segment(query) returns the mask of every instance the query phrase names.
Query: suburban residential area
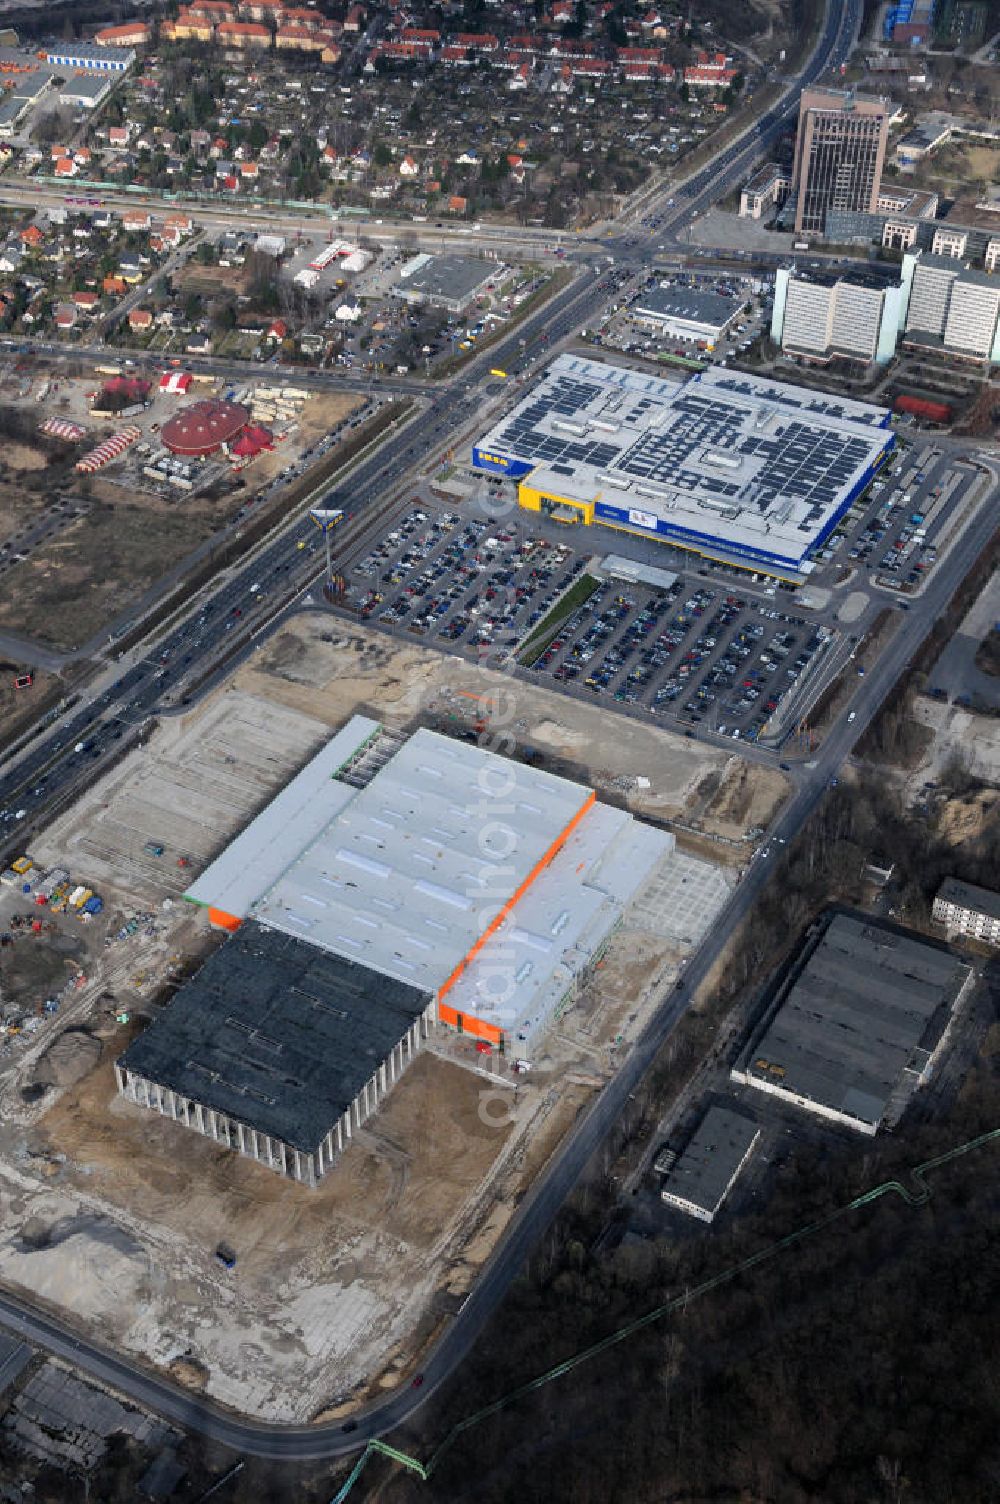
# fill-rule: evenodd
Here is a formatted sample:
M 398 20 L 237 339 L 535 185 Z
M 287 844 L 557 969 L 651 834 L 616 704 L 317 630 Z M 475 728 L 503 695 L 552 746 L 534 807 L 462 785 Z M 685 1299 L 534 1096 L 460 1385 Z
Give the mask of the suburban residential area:
M 835 1504 L 994 1504 L 997 1472 L 994 1157 L 1000 1144 L 1000 17 L 987 0 L 418 0 L 169 0 L 24 0 L 0 20 L 0 1497 L 49 1504 L 289 1504 L 730 1499 Z

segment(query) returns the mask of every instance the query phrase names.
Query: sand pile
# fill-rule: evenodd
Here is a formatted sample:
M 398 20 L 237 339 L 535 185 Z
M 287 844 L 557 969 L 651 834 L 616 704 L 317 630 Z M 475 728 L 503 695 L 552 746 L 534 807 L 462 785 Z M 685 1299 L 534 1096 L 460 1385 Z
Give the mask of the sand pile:
M 948 800 L 943 804 L 939 817 L 938 828 L 940 836 L 951 845 L 957 845 L 978 839 L 1000 816 L 1000 793 L 994 790 L 985 789 L 965 798 Z

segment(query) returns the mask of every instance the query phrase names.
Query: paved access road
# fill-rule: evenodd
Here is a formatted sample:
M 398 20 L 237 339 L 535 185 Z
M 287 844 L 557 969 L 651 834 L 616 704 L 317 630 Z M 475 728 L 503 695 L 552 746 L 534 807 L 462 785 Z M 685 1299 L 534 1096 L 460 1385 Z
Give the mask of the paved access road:
M 427 1360 L 420 1389 L 407 1388 L 368 1408 L 348 1424 L 288 1427 L 256 1423 L 183 1391 L 136 1362 L 108 1350 L 19 1299 L 0 1295 L 0 1322 L 24 1340 L 41 1345 L 170 1420 L 247 1454 L 300 1461 L 338 1457 L 399 1426 L 453 1373 L 500 1302 L 526 1255 L 550 1222 L 693 997 L 718 954 L 745 919 L 776 865 L 781 846 L 797 833 L 994 529 L 990 508 L 985 505 L 935 573 L 917 609 L 913 609 L 851 700 L 852 723 L 841 717 L 813 762 L 797 770 L 795 794 L 775 822 L 769 841 L 734 892 L 710 938 L 691 959 L 680 985 L 663 998 L 645 1033 L 620 1070 L 565 1139 L 550 1169 L 534 1186 L 463 1307 Z M 262 594 L 287 576 L 286 593 L 292 599 L 316 574 L 315 565 L 296 558 L 300 519 L 254 560 L 218 588 L 202 618 L 189 618 L 160 648 L 170 649 L 166 664 L 138 663 L 106 696 L 51 733 L 27 758 L 34 770 L 26 779 L 22 762 L 0 782 L 0 800 L 33 800 L 18 834 L 46 810 L 55 778 L 68 798 L 81 771 L 72 759 L 90 755 L 94 767 L 113 750 L 114 729 L 128 714 L 147 715 L 166 692 L 182 689 L 185 677 L 218 652 L 217 624 L 232 610 L 228 601 Z M 596 277 L 584 275 L 564 290 L 436 397 L 418 418 L 354 471 L 348 483 L 350 511 L 377 510 L 378 500 L 404 477 L 417 455 L 425 455 L 476 416 L 490 365 L 519 371 L 552 343 L 589 320 L 606 299 Z M 702 204 L 713 200 L 733 183 L 794 106 L 797 89 L 846 57 L 858 23 L 858 0 L 830 6 L 817 52 L 780 105 L 687 186 L 668 227 L 676 232 Z M 94 741 L 98 755 L 72 751 L 81 736 Z M 47 768 L 48 783 L 36 800 L 33 781 Z M 637 240 L 632 247 L 637 264 L 645 255 Z
M 856 718 L 851 724 L 844 717 L 831 732 L 815 760 L 798 771 L 796 792 L 773 825 L 767 844 L 738 885 L 710 937 L 690 960 L 680 986 L 666 995 L 638 1045 L 562 1145 L 547 1174 L 536 1183 L 462 1309 L 427 1359 L 420 1389 L 407 1388 L 357 1414 L 348 1432 L 340 1421 L 318 1426 L 272 1426 L 235 1416 L 200 1397 L 190 1395 L 139 1365 L 84 1337 L 74 1337 L 66 1326 L 19 1299 L 0 1297 L 0 1322 L 21 1338 L 39 1344 L 171 1420 L 245 1454 L 302 1461 L 337 1457 L 355 1450 L 370 1437 L 386 1435 L 407 1419 L 451 1374 L 470 1349 L 532 1247 L 548 1225 L 692 999 L 720 951 L 744 921 L 780 859 L 781 847 L 800 830 L 884 699 L 994 531 L 992 509 L 984 505 L 926 590 L 923 610 L 910 612 L 874 668 L 859 684 L 850 706 Z

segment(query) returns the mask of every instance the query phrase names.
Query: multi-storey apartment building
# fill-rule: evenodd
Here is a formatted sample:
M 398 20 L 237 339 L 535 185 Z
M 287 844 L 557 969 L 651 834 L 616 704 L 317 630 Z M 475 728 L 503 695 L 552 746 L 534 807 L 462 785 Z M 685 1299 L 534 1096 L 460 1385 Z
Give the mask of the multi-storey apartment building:
M 1000 894 L 953 878 L 947 878 L 942 884 L 935 898 L 932 913 L 934 919 L 945 926 L 949 934 L 963 934 L 1000 947 Z

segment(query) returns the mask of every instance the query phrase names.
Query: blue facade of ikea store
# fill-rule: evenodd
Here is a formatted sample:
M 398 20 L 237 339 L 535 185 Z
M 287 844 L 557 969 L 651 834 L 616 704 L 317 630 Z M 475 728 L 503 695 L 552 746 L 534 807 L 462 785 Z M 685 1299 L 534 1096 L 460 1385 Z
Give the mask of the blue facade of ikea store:
M 512 458 L 474 445 L 472 452 L 473 467 L 504 476 L 509 479 L 521 479 L 528 475 L 535 466 L 532 462 Z
M 895 436 L 890 434 L 879 459 L 865 470 L 817 535 L 811 538 L 800 554 L 778 553 L 736 541 L 717 534 L 701 532 L 683 527 L 659 517 L 653 529 L 636 522 L 630 509 L 613 506 L 598 500 L 594 513 L 595 522 L 603 521 L 628 528 L 648 536 L 657 536 L 668 542 L 697 549 L 716 549 L 764 564 L 794 569 L 800 568 L 810 554 L 821 546 L 856 499 L 871 482 L 880 466 L 895 445 Z
M 896 444 L 895 434 L 887 430 L 884 446 L 876 460 L 865 469 L 817 534 L 811 537 L 799 554 L 782 553 L 739 542 L 720 533 L 709 533 L 683 527 L 659 516 L 652 527 L 637 518 L 638 510 L 594 500 L 594 523 L 603 522 L 635 531 L 639 534 L 697 550 L 716 550 L 773 568 L 800 569 L 810 554 L 820 548 L 854 502 L 870 483 Z M 516 480 L 524 479 L 537 467 L 531 463 L 477 447 L 473 448 L 473 467 Z M 645 516 L 654 516 L 655 501 L 648 501 Z

